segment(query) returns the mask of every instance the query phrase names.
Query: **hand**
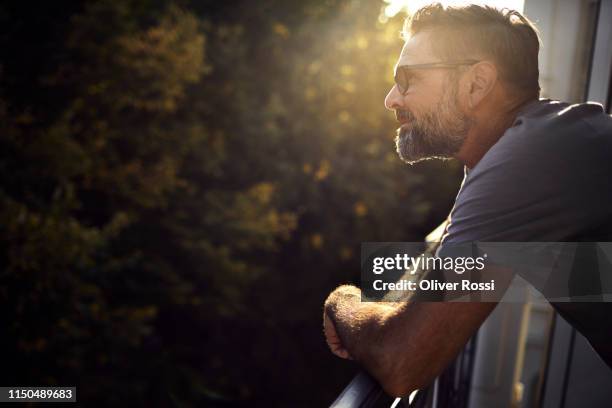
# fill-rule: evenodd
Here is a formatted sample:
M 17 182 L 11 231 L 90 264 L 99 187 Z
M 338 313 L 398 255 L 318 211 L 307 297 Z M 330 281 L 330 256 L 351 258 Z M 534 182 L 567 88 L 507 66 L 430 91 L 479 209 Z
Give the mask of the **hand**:
M 350 355 L 348 351 L 344 348 L 340 339 L 338 335 L 334 324 L 330 318 L 327 311 L 325 311 L 323 320 L 324 332 L 326 339 L 326 341 L 332 353 L 341 358 L 346 359 L 353 359 Z

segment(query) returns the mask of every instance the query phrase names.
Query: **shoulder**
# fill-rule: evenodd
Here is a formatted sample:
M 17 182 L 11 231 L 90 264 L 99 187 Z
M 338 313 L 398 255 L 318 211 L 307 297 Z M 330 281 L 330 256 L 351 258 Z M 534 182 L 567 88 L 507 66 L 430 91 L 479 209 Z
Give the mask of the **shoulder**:
M 604 113 L 600 105 L 592 104 L 571 105 L 549 101 L 538 101 L 517 117 L 514 124 L 466 176 L 452 212 L 447 238 L 453 240 L 469 241 L 474 240 L 560 240 L 577 233 L 579 229 L 609 214 L 612 203 L 612 192 L 608 185 L 612 172 L 612 119 Z
M 612 151 L 612 118 L 605 114 L 601 105 L 592 103 L 570 105 L 566 103 L 546 100 L 540 100 L 527 107 L 523 113 L 518 115 L 514 123 L 485 155 L 472 172 L 475 179 L 480 175 L 502 170 L 513 175 L 537 170 L 546 174 L 550 173 L 559 174 L 558 171 L 580 171 L 608 162 Z
M 601 105 L 592 103 L 571 105 L 554 101 L 540 100 L 530 106 L 521 114 L 493 147 L 488 151 L 466 179 L 466 185 L 476 184 L 481 181 L 504 181 L 508 187 L 520 185 L 521 188 L 565 187 L 577 178 L 591 177 L 590 182 L 597 183 L 595 176 L 611 169 L 610 164 L 612 157 L 612 118 L 604 113 Z M 567 177 L 560 181 L 560 176 Z

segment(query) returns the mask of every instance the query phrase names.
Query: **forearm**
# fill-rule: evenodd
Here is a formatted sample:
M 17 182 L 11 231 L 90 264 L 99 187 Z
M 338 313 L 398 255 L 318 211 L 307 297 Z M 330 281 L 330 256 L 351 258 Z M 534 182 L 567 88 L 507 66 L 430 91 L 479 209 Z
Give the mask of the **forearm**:
M 353 286 L 344 285 L 333 291 L 325 302 L 325 309 L 335 326 L 344 347 L 349 350 L 352 357 L 359 361 L 363 360 L 363 356 L 371 354 L 372 340 L 381 336 L 380 329 L 387 315 L 393 310 L 393 306 L 371 302 L 361 302 L 361 293 L 359 289 Z
M 358 288 L 351 286 L 340 286 L 328 298 L 325 304 L 325 309 L 335 326 L 343 346 L 349 353 L 351 357 L 367 369 L 384 387 L 392 381 L 394 375 L 393 353 L 389 353 L 390 349 L 390 341 L 394 341 L 393 336 L 389 336 L 389 319 L 398 305 L 390 303 L 361 302 L 361 293 Z
M 405 396 L 413 390 L 427 385 L 443 370 L 465 343 L 492 309 L 494 304 L 479 303 L 405 302 L 395 304 L 387 303 L 361 302 L 360 289 L 349 286 L 342 286 L 331 294 L 325 304 L 326 311 L 334 323 L 342 344 L 351 356 L 379 381 L 387 393 L 394 396 Z

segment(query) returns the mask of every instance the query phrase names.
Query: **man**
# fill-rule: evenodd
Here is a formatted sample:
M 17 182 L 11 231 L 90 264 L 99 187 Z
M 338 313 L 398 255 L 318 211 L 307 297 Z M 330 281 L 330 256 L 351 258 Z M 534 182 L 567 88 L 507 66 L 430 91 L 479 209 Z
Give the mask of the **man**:
M 401 159 L 411 164 L 429 158 L 456 158 L 465 164 L 466 175 L 452 211 L 440 250 L 453 243 L 477 241 L 610 241 L 612 236 L 612 190 L 609 179 L 612 175 L 612 120 L 597 103 L 574 105 L 539 99 L 538 70 L 539 39 L 533 25 L 518 12 L 477 6 L 454 8 L 433 5 L 420 9 L 406 25 L 407 39 L 396 66 L 395 85 L 385 99 L 385 107 L 394 111 L 401 125 L 395 142 Z M 495 307 L 496 303 L 449 303 L 439 302 L 369 303 L 360 301 L 361 290 L 351 286 L 341 286 L 329 295 L 324 309 L 324 329 L 327 342 L 335 355 L 356 360 L 370 372 L 390 395 L 403 396 L 430 383 L 452 360 Z M 560 303 L 552 305 L 586 337 L 604 360 L 612 366 L 612 317 L 610 303 Z

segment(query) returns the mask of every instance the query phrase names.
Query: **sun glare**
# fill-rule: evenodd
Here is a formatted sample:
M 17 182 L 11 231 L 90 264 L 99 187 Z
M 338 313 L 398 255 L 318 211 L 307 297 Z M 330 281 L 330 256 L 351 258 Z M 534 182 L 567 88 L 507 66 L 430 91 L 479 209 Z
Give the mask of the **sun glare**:
M 422 7 L 433 2 L 432 0 L 382 0 L 387 4 L 383 6 L 383 11 L 380 17 L 381 22 L 386 22 L 389 18 L 393 17 L 403 10 L 408 14 L 412 14 L 417 10 Z M 516 10 L 522 12 L 524 5 L 524 0 L 452 0 L 437 1 L 444 5 L 449 5 L 454 6 L 472 4 L 487 5 L 499 8 L 507 8 Z

